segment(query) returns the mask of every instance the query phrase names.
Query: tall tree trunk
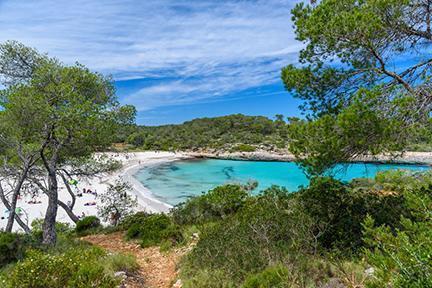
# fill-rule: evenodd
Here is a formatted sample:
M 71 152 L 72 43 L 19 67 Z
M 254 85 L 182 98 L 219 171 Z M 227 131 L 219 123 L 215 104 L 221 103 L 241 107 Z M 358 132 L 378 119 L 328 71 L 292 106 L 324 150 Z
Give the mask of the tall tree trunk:
M 55 225 L 56 221 L 58 206 L 58 185 L 55 165 L 56 165 L 55 161 L 51 161 L 47 167 L 48 171 L 48 204 L 43 225 L 43 243 L 49 245 L 55 245 L 57 238 L 56 229 Z
M 26 225 L 16 213 L 14 218 L 24 231 L 27 234 L 31 232 L 31 231 L 27 224 Z M 0 197 L 6 209 L 11 210 L 11 206 L 7 199 L 6 198 L 3 190 L 1 184 L 0 187 Z
M 71 220 L 75 223 L 77 223 L 79 220 L 78 216 L 77 216 L 73 213 L 72 209 L 63 202 L 59 200 L 57 202 L 59 206 L 63 208 L 68 215 Z
M 74 207 L 76 202 L 76 197 L 71 188 L 65 176 L 61 173 L 60 174 L 60 175 L 62 179 L 64 184 L 72 199 L 71 204 L 69 208 L 71 209 L 69 210 L 73 210 Z
M 77 223 L 80 219 L 74 214 L 72 209 L 63 202 L 59 200 L 57 202 L 59 206 L 63 208 L 64 210 L 68 215 L 71 220 L 75 223 Z
M 16 194 L 15 195 L 15 191 L 12 196 L 12 200 L 10 204 L 10 208 L 8 208 L 9 212 L 7 224 L 5 230 L 7 232 L 12 232 L 14 222 L 16 213 L 16 206 L 18 197 L 18 193 Z
M 16 214 L 16 210 L 17 202 L 21 189 L 22 186 L 27 176 L 29 168 L 29 163 L 25 163 L 24 166 L 25 166 L 24 170 L 21 175 L 20 175 L 17 183 L 13 190 L 12 196 L 12 200 L 10 204 L 9 215 L 7 224 L 5 230 L 7 232 L 12 232 L 12 230 Z
M 76 223 L 80 220 L 79 219 L 73 212 L 72 208 L 71 208 L 66 204 L 60 200 L 57 200 L 58 205 L 63 208 L 73 222 Z M 43 192 L 44 193 L 49 197 L 49 191 L 46 187 L 45 188 L 41 182 L 35 179 L 33 181 Z

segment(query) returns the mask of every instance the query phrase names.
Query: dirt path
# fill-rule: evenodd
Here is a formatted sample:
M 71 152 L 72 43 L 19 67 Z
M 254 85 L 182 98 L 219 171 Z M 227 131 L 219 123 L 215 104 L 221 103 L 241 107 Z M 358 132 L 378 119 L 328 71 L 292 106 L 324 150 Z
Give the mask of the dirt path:
M 126 281 L 126 287 L 131 288 L 145 287 L 152 288 L 163 288 L 172 287 L 176 279 L 177 275 L 176 266 L 183 253 L 182 251 L 174 251 L 167 253 L 161 253 L 158 247 L 141 248 L 137 243 L 125 241 L 122 233 L 111 233 L 113 234 L 102 235 L 92 235 L 84 237 L 81 239 L 101 247 L 109 251 L 114 252 L 128 253 L 136 256 L 137 262 L 140 266 L 137 278 L 128 277 Z

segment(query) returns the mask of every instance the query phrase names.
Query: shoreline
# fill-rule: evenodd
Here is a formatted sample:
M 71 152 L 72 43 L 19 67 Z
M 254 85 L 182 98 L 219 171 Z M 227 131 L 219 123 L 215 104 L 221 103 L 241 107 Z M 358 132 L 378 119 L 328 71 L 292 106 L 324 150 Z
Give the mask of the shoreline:
M 127 180 L 133 187 L 133 193 L 138 197 L 140 206 L 146 211 L 151 212 L 168 212 L 173 206 L 158 199 L 158 196 L 137 179 L 135 178 L 135 174 L 142 168 L 154 166 L 181 160 L 217 159 L 225 160 L 248 161 L 261 161 L 284 162 L 294 162 L 296 158 L 291 154 L 272 153 L 265 151 L 258 151 L 256 152 L 217 153 L 209 152 L 159 152 L 171 156 L 165 157 L 159 157 L 155 159 L 148 158 L 146 162 L 141 163 L 137 163 L 137 160 L 124 164 L 124 166 L 117 174 Z M 432 166 L 432 152 L 406 152 L 404 156 L 393 159 L 391 156 L 382 155 L 374 157 L 365 157 L 351 161 L 349 163 L 362 163 L 393 164 L 416 165 Z M 146 152 L 126 152 L 123 154 L 135 156 L 141 153 L 159 153 L 152 151 Z
M 199 152 L 182 152 L 191 157 L 198 159 L 219 159 L 226 160 L 249 161 L 287 162 L 295 162 L 295 156 L 289 153 L 290 152 L 280 151 L 270 152 L 261 150 L 263 151 L 247 152 L 211 152 L 207 151 Z M 365 163 L 388 164 L 395 164 L 418 165 L 432 166 L 432 152 L 405 152 L 402 156 L 394 157 L 390 155 L 362 156 L 348 162 L 350 163 Z
M 153 213 L 164 212 L 168 212 L 173 206 L 160 200 L 156 194 L 155 194 L 135 177 L 136 173 L 141 169 L 159 165 L 176 161 L 182 160 L 191 159 L 191 157 L 184 155 L 180 153 L 180 155 L 175 154 L 173 155 L 169 155 L 167 159 L 165 157 L 154 159 L 147 159 L 144 163 L 139 160 L 124 166 L 121 170 L 117 172 L 117 176 L 121 177 L 125 181 L 131 184 L 134 196 L 137 196 L 138 204 L 142 210 Z

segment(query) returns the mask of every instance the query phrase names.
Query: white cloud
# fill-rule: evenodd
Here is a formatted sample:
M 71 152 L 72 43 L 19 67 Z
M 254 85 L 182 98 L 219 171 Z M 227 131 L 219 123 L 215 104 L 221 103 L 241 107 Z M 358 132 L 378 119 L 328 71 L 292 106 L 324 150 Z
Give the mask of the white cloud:
M 142 0 L 101 0 L 97 1 L 79 0 L 38 0 L 2 0 L 0 4 L 0 41 L 14 39 L 56 56 L 67 63 L 78 61 L 95 70 L 113 74 L 116 80 L 151 77 L 158 77 L 162 80 L 153 87 L 146 87 L 135 93 L 126 97 L 125 101 L 137 105 L 140 111 L 160 106 L 193 102 L 210 97 L 219 97 L 227 93 L 278 81 L 280 68 L 293 60 L 292 56 L 302 47 L 294 39 L 290 17 L 290 10 L 297 1 L 291 0 L 222 1 L 212 0 L 194 1 Z

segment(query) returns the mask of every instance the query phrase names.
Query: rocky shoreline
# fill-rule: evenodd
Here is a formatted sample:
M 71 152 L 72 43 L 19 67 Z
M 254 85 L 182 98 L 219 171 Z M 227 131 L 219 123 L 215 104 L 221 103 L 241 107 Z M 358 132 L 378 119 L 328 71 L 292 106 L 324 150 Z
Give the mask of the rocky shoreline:
M 197 152 L 187 152 L 183 153 L 193 158 L 198 159 L 202 158 L 209 159 L 215 159 L 253 161 L 269 161 L 290 162 L 295 161 L 295 156 L 286 151 L 278 151 L 272 152 L 266 151 L 244 152 L 227 152 L 205 151 L 201 151 Z M 351 162 L 372 163 L 388 163 L 401 164 L 424 165 L 432 165 L 432 152 L 405 152 L 400 156 L 385 155 L 367 156 L 363 156 L 352 160 Z

